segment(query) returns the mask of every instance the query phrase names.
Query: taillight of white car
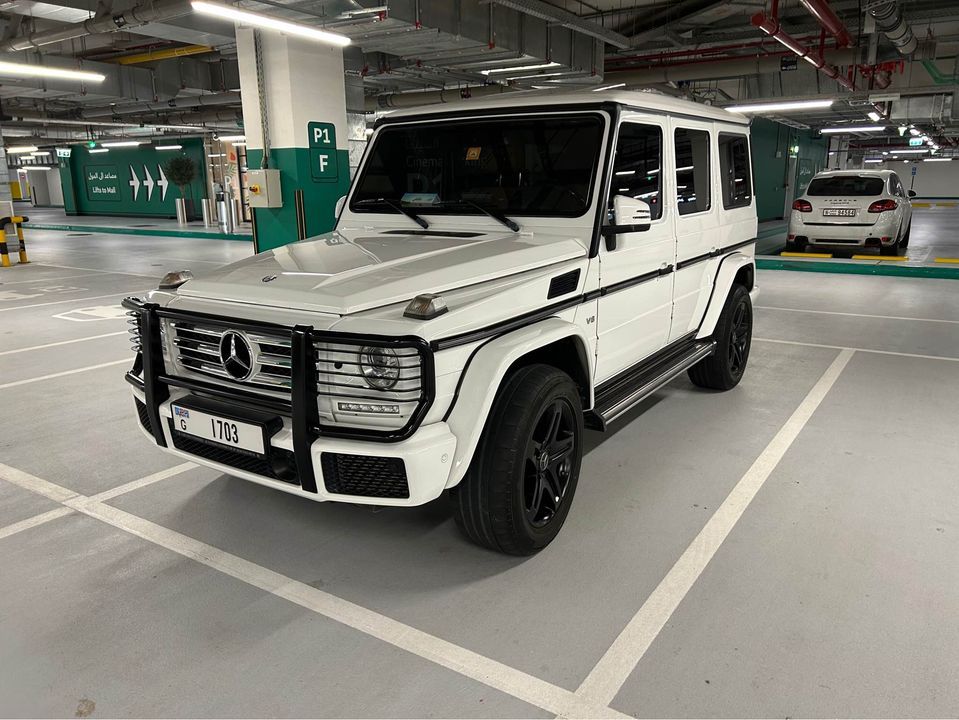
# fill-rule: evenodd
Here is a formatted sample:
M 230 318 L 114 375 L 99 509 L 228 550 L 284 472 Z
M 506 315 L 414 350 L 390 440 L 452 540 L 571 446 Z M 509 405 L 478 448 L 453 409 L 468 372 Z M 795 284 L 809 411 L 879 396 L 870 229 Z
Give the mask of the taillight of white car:
M 806 200 L 802 199 L 798 199 L 793 202 L 792 209 L 803 213 L 807 213 L 812 212 L 812 206 L 810 202 Z
M 867 211 L 870 213 L 881 213 L 887 211 L 895 210 L 898 206 L 897 202 L 892 199 L 881 199 L 870 204 Z

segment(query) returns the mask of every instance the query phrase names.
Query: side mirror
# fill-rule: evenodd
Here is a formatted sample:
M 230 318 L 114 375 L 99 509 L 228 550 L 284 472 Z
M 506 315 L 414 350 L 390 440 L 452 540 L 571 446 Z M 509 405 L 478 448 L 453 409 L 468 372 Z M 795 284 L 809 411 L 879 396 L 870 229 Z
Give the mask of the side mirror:
M 622 233 L 641 232 L 649 230 L 651 218 L 651 208 L 647 202 L 624 195 L 615 195 L 613 199 L 613 224 L 604 226 L 602 232 L 605 238 L 607 250 L 616 250 L 616 236 Z
M 335 202 L 334 215 L 335 218 L 339 218 L 343 209 L 345 205 L 346 200 L 346 196 L 342 196 Z
M 909 190 L 908 192 L 908 196 L 909 198 L 913 198 L 917 196 L 917 192 L 913 190 Z

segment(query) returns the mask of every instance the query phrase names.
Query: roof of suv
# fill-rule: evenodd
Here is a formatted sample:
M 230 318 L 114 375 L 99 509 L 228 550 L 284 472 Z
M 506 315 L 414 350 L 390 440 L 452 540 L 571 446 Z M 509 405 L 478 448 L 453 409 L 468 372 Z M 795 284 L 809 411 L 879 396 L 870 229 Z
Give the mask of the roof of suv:
M 750 121 L 748 117 L 703 104 L 674 98 L 656 93 L 624 90 L 580 91 L 559 90 L 547 91 L 508 91 L 493 97 L 459 100 L 450 103 L 428 105 L 391 111 L 388 120 L 405 119 L 442 113 L 477 111 L 508 108 L 525 109 L 558 109 L 564 105 L 611 102 L 670 115 L 682 115 L 743 125 L 748 125 Z
M 887 178 L 896 171 L 885 169 L 852 169 L 850 170 L 838 170 L 822 171 L 813 176 L 816 178 L 823 177 L 846 176 L 871 176 Z

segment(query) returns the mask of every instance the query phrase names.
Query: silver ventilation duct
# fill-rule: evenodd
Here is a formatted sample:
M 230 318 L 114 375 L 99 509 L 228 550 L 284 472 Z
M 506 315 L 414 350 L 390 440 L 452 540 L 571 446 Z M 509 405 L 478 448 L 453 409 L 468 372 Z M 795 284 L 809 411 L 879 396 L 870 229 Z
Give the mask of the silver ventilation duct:
M 918 47 L 918 41 L 912 29 L 904 17 L 901 5 L 896 1 L 874 4 L 867 10 L 875 21 L 877 28 L 885 34 L 887 38 L 897 49 L 904 56 L 912 55 Z

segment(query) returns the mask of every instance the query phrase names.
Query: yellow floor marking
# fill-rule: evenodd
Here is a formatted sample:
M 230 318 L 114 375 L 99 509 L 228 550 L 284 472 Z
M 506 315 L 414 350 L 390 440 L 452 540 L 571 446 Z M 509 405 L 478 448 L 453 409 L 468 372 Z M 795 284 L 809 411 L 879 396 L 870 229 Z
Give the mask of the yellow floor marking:
M 932 208 L 932 203 L 917 202 L 913 202 L 912 205 L 915 208 Z
M 907 256 L 892 256 L 870 255 L 853 255 L 851 259 L 862 260 L 889 261 L 905 261 L 909 259 Z
M 959 258 L 935 258 L 934 262 L 938 263 L 959 264 Z
M 952 208 L 956 207 L 957 203 L 953 202 L 937 202 L 935 207 L 941 207 Z
M 834 256 L 829 253 L 816 253 L 794 252 L 787 252 L 785 251 L 780 253 L 780 256 L 785 257 L 796 257 L 819 258 L 831 258 Z

